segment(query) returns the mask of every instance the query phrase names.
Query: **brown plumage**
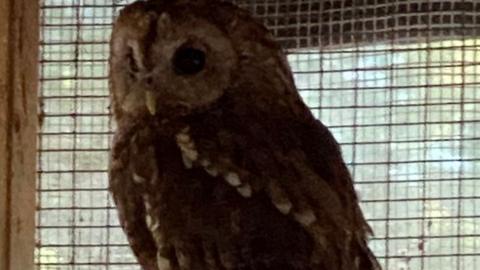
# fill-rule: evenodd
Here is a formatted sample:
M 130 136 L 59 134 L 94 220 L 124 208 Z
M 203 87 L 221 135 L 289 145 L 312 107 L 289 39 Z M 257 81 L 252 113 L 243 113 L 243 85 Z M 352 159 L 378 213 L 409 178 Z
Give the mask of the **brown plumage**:
M 113 109 L 117 127 L 111 155 L 110 188 L 119 212 L 121 223 L 139 263 L 147 270 L 215 270 L 353 270 L 372 270 L 380 268 L 366 243 L 370 230 L 360 210 L 351 178 L 343 161 L 338 145 L 327 128 L 314 118 L 297 93 L 289 66 L 281 50 L 267 30 L 243 11 L 230 4 L 213 1 L 138 1 L 123 10 L 114 27 L 111 44 L 110 74 Z

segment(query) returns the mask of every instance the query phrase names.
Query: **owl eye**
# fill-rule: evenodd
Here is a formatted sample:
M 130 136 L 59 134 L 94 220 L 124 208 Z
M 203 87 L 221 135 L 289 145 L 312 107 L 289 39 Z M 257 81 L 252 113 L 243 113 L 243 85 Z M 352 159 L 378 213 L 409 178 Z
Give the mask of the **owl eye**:
M 179 75 L 193 75 L 200 72 L 204 68 L 205 64 L 205 53 L 201 50 L 189 47 L 180 47 L 175 53 L 172 60 L 173 65 L 175 73 Z

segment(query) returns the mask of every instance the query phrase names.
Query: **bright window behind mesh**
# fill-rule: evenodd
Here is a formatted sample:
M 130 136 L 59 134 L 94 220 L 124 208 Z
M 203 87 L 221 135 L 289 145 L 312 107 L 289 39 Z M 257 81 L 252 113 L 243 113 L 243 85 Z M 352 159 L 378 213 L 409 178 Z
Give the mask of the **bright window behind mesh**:
M 441 41 L 422 40 L 418 43 L 401 44 L 392 41 L 324 49 L 289 49 L 289 57 L 300 93 L 315 114 L 328 126 L 342 146 L 344 157 L 354 177 L 365 213 L 376 234 L 370 244 L 386 269 L 480 269 L 480 209 L 480 90 L 480 41 L 472 38 L 455 38 Z M 107 191 L 107 175 L 108 151 L 112 125 L 109 119 L 107 77 L 108 40 L 113 18 L 121 7 L 109 1 L 90 1 L 44 0 L 42 11 L 41 88 L 43 124 L 40 134 L 38 179 L 37 258 L 38 269 L 108 269 L 117 270 L 138 269 L 119 227 L 115 210 Z

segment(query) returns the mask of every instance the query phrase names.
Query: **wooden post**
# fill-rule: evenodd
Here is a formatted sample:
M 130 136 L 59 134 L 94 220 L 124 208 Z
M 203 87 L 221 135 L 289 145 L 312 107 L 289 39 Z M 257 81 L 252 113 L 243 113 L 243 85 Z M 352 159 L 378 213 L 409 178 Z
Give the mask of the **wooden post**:
M 36 147 L 38 71 L 39 1 L 31 0 L 0 0 L 0 270 L 34 270 L 35 197 L 36 177 Z

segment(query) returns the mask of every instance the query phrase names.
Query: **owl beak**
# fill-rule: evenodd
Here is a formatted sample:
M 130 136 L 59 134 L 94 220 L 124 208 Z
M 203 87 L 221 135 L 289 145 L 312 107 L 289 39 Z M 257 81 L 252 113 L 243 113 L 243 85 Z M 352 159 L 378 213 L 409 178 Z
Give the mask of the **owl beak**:
M 146 106 L 151 115 L 155 115 L 156 113 L 156 106 L 157 104 L 155 96 L 153 92 L 151 91 L 146 91 L 145 94 L 146 94 L 145 97 Z

